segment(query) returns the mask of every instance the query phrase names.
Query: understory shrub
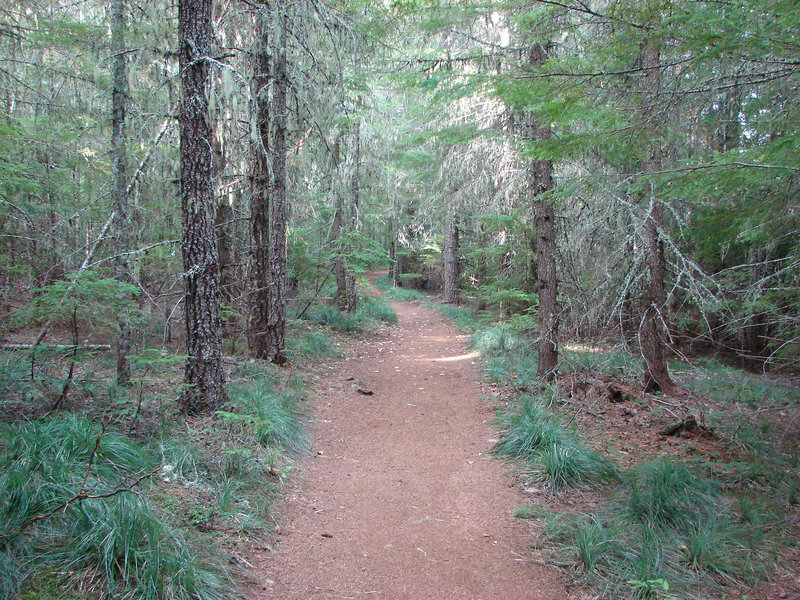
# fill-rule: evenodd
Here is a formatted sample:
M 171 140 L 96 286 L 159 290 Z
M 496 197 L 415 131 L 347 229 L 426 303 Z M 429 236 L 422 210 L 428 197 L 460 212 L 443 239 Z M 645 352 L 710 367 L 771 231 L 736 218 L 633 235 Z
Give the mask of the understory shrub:
M 225 570 L 190 545 L 179 531 L 158 516 L 158 510 L 145 495 L 134 494 L 148 489 L 154 461 L 142 448 L 121 434 L 101 427 L 75 415 L 65 414 L 39 420 L 5 424 L 0 431 L 0 493 L 3 499 L 0 509 L 0 598 L 12 598 L 27 578 L 40 569 L 48 569 L 101 586 L 104 595 L 123 598 L 159 599 L 164 598 L 214 600 L 228 597 L 230 586 Z
M 304 318 L 337 331 L 348 333 L 359 333 L 371 327 L 378 326 L 381 322 L 393 324 L 397 322 L 397 316 L 383 297 L 360 296 L 356 305 L 356 310 L 351 313 L 340 311 L 336 305 L 324 305 L 308 311 Z

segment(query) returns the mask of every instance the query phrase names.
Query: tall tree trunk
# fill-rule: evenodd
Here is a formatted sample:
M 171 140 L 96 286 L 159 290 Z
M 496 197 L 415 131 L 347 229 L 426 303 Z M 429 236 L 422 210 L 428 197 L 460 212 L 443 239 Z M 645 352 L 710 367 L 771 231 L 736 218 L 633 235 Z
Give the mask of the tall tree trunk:
M 359 215 L 358 217 L 360 194 L 360 120 L 355 123 L 354 131 L 351 137 L 352 141 L 351 149 L 352 171 L 352 175 L 350 205 L 350 216 L 349 231 L 356 231 L 358 227 Z M 349 268 L 346 277 L 346 301 L 345 312 L 354 312 L 357 307 L 357 298 L 355 288 L 355 275 Z
M 248 333 L 248 345 L 251 356 L 268 360 L 272 359 L 271 344 L 269 339 L 270 303 L 270 205 L 271 196 L 269 156 L 270 144 L 270 111 L 269 92 L 271 77 L 271 65 L 269 51 L 269 21 L 265 13 L 260 13 L 258 17 L 256 48 L 253 59 L 252 94 L 254 99 L 255 123 L 256 131 L 253 137 L 251 165 L 250 226 L 250 245 L 249 268 L 251 289 L 249 299 L 250 315 Z
M 641 351 L 644 363 L 644 376 L 643 385 L 646 392 L 659 391 L 668 393 L 675 387 L 669 375 L 667 360 L 669 344 L 666 322 L 666 301 L 665 286 L 666 266 L 663 243 L 660 238 L 663 222 L 663 204 L 655 194 L 650 194 L 649 207 L 644 227 L 646 257 L 649 274 L 648 285 L 643 298 L 643 306 L 639 334 Z M 658 105 L 660 90 L 660 48 L 658 42 L 648 39 L 644 44 L 642 53 L 643 83 L 646 104 L 644 110 L 645 122 L 653 122 L 653 108 Z M 661 172 L 662 160 L 661 143 L 655 135 L 641 169 L 644 176 Z M 640 202 L 647 203 L 647 195 L 643 193 Z
M 179 52 L 183 99 L 179 118 L 180 136 L 182 213 L 182 248 L 185 289 L 185 314 L 188 357 L 185 370 L 185 387 L 179 400 L 183 411 L 191 414 L 208 413 L 218 408 L 226 400 L 225 379 L 221 348 L 222 344 L 218 263 L 213 224 L 213 169 L 212 142 L 207 95 L 209 84 L 209 59 L 212 37 L 212 0 L 179 0 Z
M 132 283 L 128 259 L 129 245 L 129 222 L 127 185 L 126 122 L 127 88 L 127 61 L 125 51 L 125 0 L 113 0 L 111 9 L 112 15 L 112 130 L 112 201 L 114 208 L 113 224 L 115 245 L 114 276 L 117 281 L 126 284 Z M 130 330 L 129 315 L 122 314 L 118 324 L 119 328 L 116 347 L 117 357 L 116 368 L 117 384 L 121 386 L 129 386 L 131 377 L 129 357 L 130 351 Z
M 451 198 L 447 202 L 445 221 L 444 244 L 444 300 L 446 303 L 457 304 L 460 299 L 458 282 L 459 272 L 459 263 L 458 259 L 459 245 L 459 234 L 455 203 Z
M 267 335 L 270 347 L 270 360 L 278 364 L 284 364 L 287 360 L 284 352 L 285 344 L 286 310 L 285 292 L 286 288 L 287 252 L 286 181 L 286 123 L 288 80 L 286 57 L 286 1 L 278 0 L 276 17 L 278 21 L 276 31 L 277 36 L 274 66 L 273 119 L 274 128 L 273 139 L 272 193 L 270 211 L 270 219 L 269 302 Z
M 339 240 L 344 232 L 344 197 L 341 187 L 342 173 L 340 151 L 341 132 L 337 132 L 331 147 L 331 191 L 334 196 L 334 205 L 335 209 L 332 230 L 333 240 Z M 337 287 L 337 305 L 340 311 L 345 311 L 347 306 L 347 267 L 345 258 L 346 248 L 344 244 L 339 243 L 334 267 Z
M 535 220 L 537 243 L 537 291 L 539 300 L 538 319 L 539 335 L 537 376 L 549 382 L 554 378 L 558 365 L 558 341 L 559 313 L 557 303 L 557 281 L 554 205 L 548 198 L 535 202 Z M 541 173 L 540 185 L 543 191 L 552 188 L 552 164 Z
M 539 338 L 537 376 L 545 381 L 551 381 L 555 376 L 558 364 L 558 333 L 559 323 L 557 301 L 558 290 L 557 285 L 555 226 L 553 203 L 545 194 L 554 188 L 552 160 L 535 160 L 530 163 L 529 172 L 531 191 L 535 214 L 536 240 L 537 292 L 539 300 L 538 315 Z M 531 141 L 542 141 L 549 140 L 551 136 L 550 128 L 532 116 L 528 136 Z M 544 44 L 535 44 L 531 49 L 530 64 L 535 68 L 543 65 L 547 58 L 548 50 Z
M 231 266 L 233 262 L 232 255 L 232 247 L 231 224 L 233 212 L 230 204 L 226 198 L 222 198 L 217 207 L 215 218 L 215 226 L 220 278 L 221 297 L 225 302 L 232 303 L 234 295 L 233 290 L 234 284 L 233 275 L 231 271 Z

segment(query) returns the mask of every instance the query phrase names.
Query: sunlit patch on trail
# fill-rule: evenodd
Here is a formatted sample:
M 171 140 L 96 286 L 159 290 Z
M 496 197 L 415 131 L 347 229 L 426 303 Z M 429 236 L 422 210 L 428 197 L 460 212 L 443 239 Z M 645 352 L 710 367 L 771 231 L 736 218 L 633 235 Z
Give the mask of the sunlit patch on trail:
M 480 357 L 480 352 L 470 352 L 470 353 L 449 357 L 445 357 L 430 359 L 434 362 L 452 362 L 472 359 Z

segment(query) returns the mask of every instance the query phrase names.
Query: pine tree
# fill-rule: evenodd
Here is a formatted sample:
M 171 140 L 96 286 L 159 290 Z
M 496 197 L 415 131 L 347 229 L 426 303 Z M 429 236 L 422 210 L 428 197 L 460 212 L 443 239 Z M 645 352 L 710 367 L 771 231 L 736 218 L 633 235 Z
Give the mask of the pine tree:
M 208 92 L 212 34 L 212 0 L 179 0 L 179 50 L 183 97 L 179 119 L 180 139 L 182 216 L 182 245 L 185 291 L 184 306 L 188 356 L 185 370 L 184 389 L 179 400 L 182 410 L 191 414 L 207 413 L 216 410 L 226 400 L 225 379 L 222 356 L 221 307 L 217 252 L 213 227 L 213 199 L 214 190 L 212 144 L 212 133 L 209 120 Z

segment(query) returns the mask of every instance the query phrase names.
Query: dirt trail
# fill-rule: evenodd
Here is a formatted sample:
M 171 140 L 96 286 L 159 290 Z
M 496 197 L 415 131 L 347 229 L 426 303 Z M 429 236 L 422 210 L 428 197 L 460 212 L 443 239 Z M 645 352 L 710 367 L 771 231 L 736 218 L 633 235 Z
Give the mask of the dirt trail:
M 313 449 L 323 453 L 308 460 L 288 491 L 280 537 L 273 554 L 253 558 L 261 585 L 252 590 L 252 599 L 360 598 L 402 600 L 462 599 L 479 600 L 564 599 L 569 595 L 555 580 L 553 572 L 528 561 L 530 533 L 509 515 L 512 509 L 526 500 L 502 472 L 502 465 L 487 456 L 491 447 L 493 407 L 483 400 L 478 369 L 466 339 L 432 309 L 409 304 L 393 304 L 400 324 L 349 346 L 344 360 L 331 367 L 316 383 L 312 398 L 314 408 Z

